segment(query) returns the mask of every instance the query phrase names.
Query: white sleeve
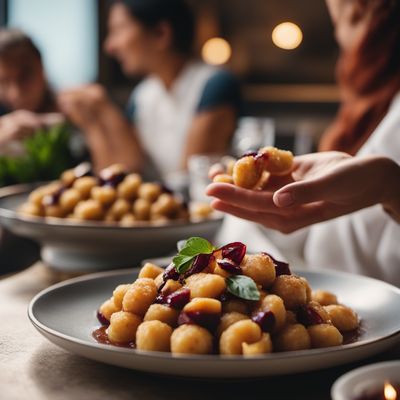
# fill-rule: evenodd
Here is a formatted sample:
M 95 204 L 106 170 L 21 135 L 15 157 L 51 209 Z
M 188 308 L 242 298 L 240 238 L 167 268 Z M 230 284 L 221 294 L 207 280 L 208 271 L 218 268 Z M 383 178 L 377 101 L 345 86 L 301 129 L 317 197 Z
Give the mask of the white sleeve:
M 380 204 L 327 222 L 321 223 L 311 227 L 305 244 L 304 255 L 306 264 L 313 268 L 332 268 L 366 275 L 378 278 L 400 286 L 400 225 L 385 213 Z M 360 151 L 359 155 L 381 154 L 388 157 L 400 164 L 400 95 L 397 95 L 393 102 L 387 115 Z

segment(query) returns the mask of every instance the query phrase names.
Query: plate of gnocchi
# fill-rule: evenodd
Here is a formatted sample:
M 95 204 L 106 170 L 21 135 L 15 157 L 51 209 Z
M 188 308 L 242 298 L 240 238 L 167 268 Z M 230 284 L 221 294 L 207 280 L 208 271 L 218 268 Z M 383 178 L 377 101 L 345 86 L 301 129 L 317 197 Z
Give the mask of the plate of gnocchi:
M 181 197 L 158 182 L 145 182 L 140 175 L 127 173 L 121 165 L 113 165 L 103 170 L 96 176 L 92 173 L 90 164 L 85 163 L 64 172 L 57 181 L 34 186 L 20 185 L 0 189 L 0 224 L 14 233 L 39 241 L 42 245 L 42 258 L 48 264 L 60 270 L 82 272 L 129 267 L 151 256 L 162 256 L 174 250 L 177 240 L 192 235 L 201 235 L 211 240 L 222 223 L 222 216 L 207 204 L 199 203 L 186 204 Z
M 73 353 L 101 362 L 141 371 L 178 376 L 210 378 L 248 378 L 305 372 L 356 361 L 383 351 L 400 340 L 400 289 L 375 279 L 341 272 L 318 270 L 297 270 L 267 253 L 249 254 L 245 244 L 236 242 L 217 248 L 204 238 L 192 237 L 179 243 L 177 253 L 166 268 L 147 262 L 140 269 L 98 273 L 60 283 L 41 292 L 32 301 L 29 307 L 29 318 L 38 331 L 53 343 Z

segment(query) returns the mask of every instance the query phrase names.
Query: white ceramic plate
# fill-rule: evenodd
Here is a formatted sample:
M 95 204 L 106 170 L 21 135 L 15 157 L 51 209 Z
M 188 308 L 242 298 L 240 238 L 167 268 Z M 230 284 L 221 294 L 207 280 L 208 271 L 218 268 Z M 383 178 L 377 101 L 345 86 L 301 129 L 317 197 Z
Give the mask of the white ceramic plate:
M 365 277 L 336 272 L 320 271 L 295 271 L 300 275 L 306 277 L 313 288 L 325 289 L 336 293 L 341 301 L 356 310 L 362 319 L 363 333 L 357 342 L 332 348 L 270 354 L 254 358 L 211 356 L 185 356 L 175 357 L 168 353 L 144 352 L 97 343 L 92 337 L 92 333 L 99 325 L 96 316 L 96 310 L 105 299 L 109 298 L 113 290 L 118 284 L 131 282 L 137 277 L 137 272 L 127 270 L 95 274 L 68 281 L 49 288 L 38 294 L 32 301 L 29 307 L 29 318 L 41 334 L 60 347 L 82 356 L 106 363 L 142 371 L 179 376 L 224 378 L 269 376 L 302 372 L 320 369 L 355 361 L 378 353 L 395 344 L 400 338 L 400 289 L 380 281 Z
M 19 214 L 16 210 L 25 201 L 33 186 L 29 185 L 18 185 L 0 189 L 0 224 L 12 232 L 39 241 L 42 245 L 42 259 L 52 267 L 65 271 L 93 272 L 101 270 L 130 267 L 134 266 L 145 258 L 163 256 L 175 250 L 177 241 L 193 236 L 200 236 L 212 240 L 222 223 L 222 216 L 196 222 L 175 222 L 170 224 L 130 227 L 124 227 L 98 222 L 86 222 L 78 223 L 71 221 L 55 218 L 30 217 Z

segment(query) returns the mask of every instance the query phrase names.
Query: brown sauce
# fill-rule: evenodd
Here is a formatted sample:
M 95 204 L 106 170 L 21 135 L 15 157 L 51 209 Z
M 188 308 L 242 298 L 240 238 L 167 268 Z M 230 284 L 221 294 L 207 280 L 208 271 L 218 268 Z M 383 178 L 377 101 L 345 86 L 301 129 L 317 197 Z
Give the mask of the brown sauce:
M 343 339 L 343 345 L 346 345 L 351 344 L 357 342 L 360 338 L 365 332 L 362 322 L 361 322 L 358 328 L 352 331 L 342 333 Z
M 101 327 L 93 331 L 92 336 L 98 343 L 103 344 L 117 346 L 117 347 L 130 348 L 134 349 L 136 345 L 132 342 L 126 343 L 128 344 L 117 343 L 113 343 L 110 341 L 106 332 L 107 328 L 107 326 L 101 326 Z

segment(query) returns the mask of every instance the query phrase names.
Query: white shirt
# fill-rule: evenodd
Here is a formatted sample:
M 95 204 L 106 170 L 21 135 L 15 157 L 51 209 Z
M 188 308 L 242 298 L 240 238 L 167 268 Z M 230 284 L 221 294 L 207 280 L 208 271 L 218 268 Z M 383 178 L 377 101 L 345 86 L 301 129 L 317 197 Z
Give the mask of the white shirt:
M 170 90 L 167 90 L 161 80 L 154 76 L 147 78 L 137 86 L 132 96 L 135 106 L 135 122 L 141 143 L 165 181 L 180 170 L 183 153 L 187 135 L 205 86 L 208 81 L 217 70 L 215 67 L 199 62 L 190 62 L 184 68 Z
M 218 236 L 219 242 L 242 241 L 249 245 L 250 251 L 270 251 L 274 256 L 284 258 L 295 267 L 318 269 L 330 268 L 369 276 L 384 280 L 400 287 L 400 225 L 384 212 L 380 204 L 363 210 L 306 228 L 289 235 L 285 235 L 278 232 L 263 228 L 259 228 L 256 224 L 229 216 L 224 223 L 223 230 Z M 400 92 L 394 99 L 387 114 L 359 152 L 360 156 L 377 154 L 389 157 L 400 165 Z
M 376 205 L 342 217 L 310 227 L 304 246 L 304 256 L 305 262 L 309 267 L 330 268 L 362 274 L 381 279 L 396 285 L 400 287 L 400 225 L 384 212 L 381 205 Z M 390 158 L 400 165 L 400 92 L 394 99 L 386 116 L 358 153 L 359 156 L 372 155 L 382 155 Z

